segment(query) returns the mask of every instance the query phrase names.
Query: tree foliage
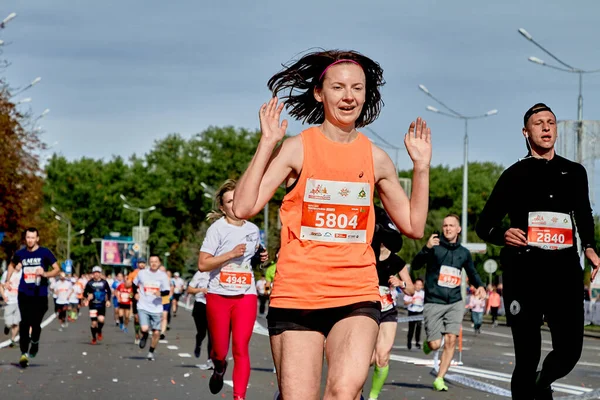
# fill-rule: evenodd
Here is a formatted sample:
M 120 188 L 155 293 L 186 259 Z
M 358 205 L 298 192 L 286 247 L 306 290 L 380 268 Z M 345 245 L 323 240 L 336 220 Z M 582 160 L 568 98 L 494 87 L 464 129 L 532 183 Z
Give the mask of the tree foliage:
M 42 190 L 43 180 L 39 166 L 39 155 L 44 146 L 37 131 L 32 129 L 30 122 L 30 116 L 19 112 L 11 99 L 10 89 L 0 78 L 0 231 L 6 234 L 0 255 L 4 258 L 11 255 L 20 245 L 22 233 L 27 227 L 36 225 L 43 233 L 49 233 L 52 227 L 42 224 L 39 213 L 42 205 Z
M 48 164 L 45 191 L 46 207 L 53 206 L 72 220 L 74 230 L 87 229 L 83 239 L 72 243 L 72 257 L 76 263 L 86 268 L 99 262 L 99 243 L 91 239 L 104 237 L 110 232 L 119 232 L 126 237 L 131 235 L 132 227 L 138 225 L 139 214 L 123 208 L 122 194 L 126 196 L 132 206 L 145 208 L 154 205 L 156 210 L 144 214 L 144 224 L 150 228 L 149 244 L 152 252 L 161 255 L 169 251 L 168 265 L 169 269 L 192 272 L 196 269 L 198 252 L 207 227 L 206 216 L 213 206 L 211 195 L 227 178 L 238 179 L 246 168 L 253 155 L 259 140 L 259 132 L 242 129 L 211 127 L 187 140 L 175 133 L 155 142 L 152 150 L 143 156 L 133 155 L 127 162 L 118 157 L 106 161 L 84 158 L 69 162 L 64 157 L 54 156 Z M 276 227 L 278 204 L 284 193 L 278 192 L 272 202 L 269 215 L 270 222 L 269 247 L 273 254 L 278 244 L 278 233 Z M 264 221 L 261 213 L 253 221 L 260 227 Z M 57 251 L 61 256 L 65 256 L 64 246 L 58 246 Z M 66 236 L 63 225 L 62 237 Z
M 441 231 L 442 222 L 446 215 L 453 214 L 461 216 L 462 212 L 462 191 L 463 167 L 450 168 L 446 166 L 436 166 L 430 168 L 430 188 L 429 209 L 424 238 L 420 240 L 405 239 L 403 248 L 399 254 L 405 260 L 410 263 L 416 254 L 424 246 L 431 234 L 436 231 Z M 482 210 L 504 168 L 503 166 L 490 162 L 474 162 L 469 164 L 467 216 L 468 225 L 467 242 L 481 243 L 473 229 Z M 487 275 L 483 270 L 483 262 L 490 258 L 499 260 L 499 248 L 488 244 L 486 255 L 474 254 L 474 260 L 480 275 L 485 283 Z M 399 171 L 399 177 L 412 178 L 412 171 Z M 501 275 L 501 266 L 496 274 Z M 425 273 L 420 270 L 419 275 Z

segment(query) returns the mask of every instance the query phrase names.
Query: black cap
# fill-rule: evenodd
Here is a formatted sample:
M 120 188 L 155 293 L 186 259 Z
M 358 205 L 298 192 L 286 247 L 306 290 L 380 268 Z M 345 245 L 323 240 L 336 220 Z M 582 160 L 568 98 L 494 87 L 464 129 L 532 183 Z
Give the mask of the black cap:
M 145 257 L 140 257 L 139 259 L 138 257 L 137 263 L 147 263 L 147 261 Z
M 523 120 L 523 126 L 525 127 L 527 123 L 528 120 L 535 114 L 540 112 L 547 111 L 551 112 L 555 117 L 556 119 L 556 115 L 553 112 L 548 106 L 543 103 L 537 103 L 528 110 L 525 114 Z

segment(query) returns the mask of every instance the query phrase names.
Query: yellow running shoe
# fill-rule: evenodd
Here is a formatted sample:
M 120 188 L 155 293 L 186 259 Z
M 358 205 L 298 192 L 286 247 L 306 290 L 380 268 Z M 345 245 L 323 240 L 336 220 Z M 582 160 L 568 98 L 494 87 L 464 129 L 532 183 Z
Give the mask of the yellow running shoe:
M 439 377 L 440 378 L 436 378 L 433 383 L 433 387 L 435 391 L 448 391 L 448 387 L 446 386 L 443 378 Z

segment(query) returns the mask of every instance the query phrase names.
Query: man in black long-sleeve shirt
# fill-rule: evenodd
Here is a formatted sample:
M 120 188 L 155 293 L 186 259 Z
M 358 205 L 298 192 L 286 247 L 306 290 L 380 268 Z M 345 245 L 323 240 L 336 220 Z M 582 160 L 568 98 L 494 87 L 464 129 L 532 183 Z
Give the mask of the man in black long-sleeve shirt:
M 587 175 L 583 166 L 556 155 L 554 147 L 557 136 L 556 117 L 549 107 L 539 102 L 525 113 L 523 131 L 529 151 L 528 155 L 507 169 L 500 177 L 480 216 L 476 231 L 483 240 L 503 247 L 501 254 L 501 263 L 503 267 L 504 299 L 507 306 L 507 316 L 512 329 L 516 360 L 511 385 L 513 399 L 552 399 L 551 383 L 569 373 L 579 360 L 582 350 L 584 317 L 582 303 L 583 274 L 577 249 L 579 235 L 581 248 L 593 266 L 592 280 L 596 276 L 600 262 L 595 250 L 594 225 L 588 193 Z M 536 372 L 541 355 L 541 338 L 540 327 L 545 318 L 552 333 L 553 351 L 545 358 L 541 372 Z M 509 219 L 508 227 L 502 222 L 507 214 Z M 560 301 L 556 301 L 556 292 L 561 292 Z

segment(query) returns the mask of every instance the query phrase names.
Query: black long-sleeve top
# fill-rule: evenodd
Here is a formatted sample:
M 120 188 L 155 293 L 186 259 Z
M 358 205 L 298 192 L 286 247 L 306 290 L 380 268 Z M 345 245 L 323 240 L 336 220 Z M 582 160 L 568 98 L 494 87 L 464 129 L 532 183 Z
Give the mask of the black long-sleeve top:
M 480 238 L 487 242 L 500 246 L 504 245 L 504 234 L 508 228 L 518 228 L 527 233 L 529 212 L 558 212 L 571 215 L 576 229 L 579 235 L 583 249 L 590 248 L 595 249 L 594 222 L 589 199 L 587 173 L 582 165 L 568 160 L 555 154 L 551 160 L 529 157 L 521 160 L 514 164 L 502 173 L 480 216 L 476 227 L 476 231 Z M 509 226 L 503 226 L 503 218 L 508 215 L 510 222 Z

